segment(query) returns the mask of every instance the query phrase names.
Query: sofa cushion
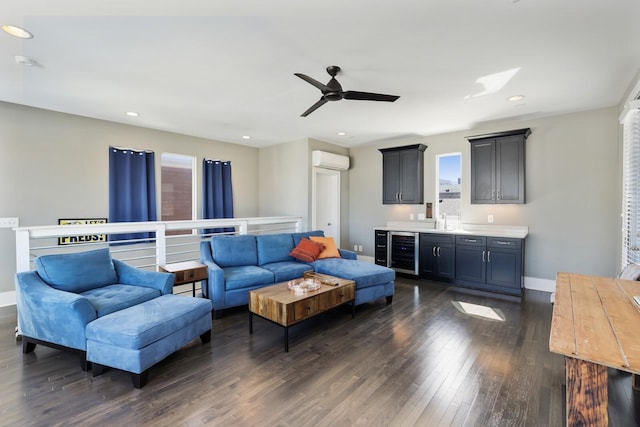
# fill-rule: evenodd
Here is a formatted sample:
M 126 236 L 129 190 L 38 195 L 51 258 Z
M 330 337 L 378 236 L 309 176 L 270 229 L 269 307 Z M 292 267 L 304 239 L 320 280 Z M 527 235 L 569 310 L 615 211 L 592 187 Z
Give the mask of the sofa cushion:
M 294 246 L 297 246 L 302 238 L 304 237 L 306 238 L 310 238 L 310 236 L 316 236 L 323 237 L 325 233 L 321 230 L 312 230 L 314 231 L 303 232 L 293 233 L 291 234 L 293 238 L 294 242 Z
M 274 274 L 270 271 L 254 265 L 246 265 L 248 266 L 227 267 L 223 269 L 225 277 L 225 290 L 233 290 L 247 288 L 251 288 L 268 285 L 274 283 Z
M 306 271 L 313 270 L 312 265 L 295 261 L 286 261 L 284 262 L 272 263 L 261 266 L 261 267 L 270 271 L 274 274 L 274 281 L 275 283 L 287 281 L 294 279 L 303 277 L 303 273 Z
M 52 287 L 59 290 L 76 293 L 117 283 L 117 274 L 108 248 L 83 252 L 40 256 L 35 259 L 36 270 L 39 276 Z
M 96 310 L 98 318 L 114 312 L 148 301 L 162 295 L 159 290 L 147 287 L 121 284 L 114 284 L 86 291 L 80 294 L 88 299 Z
M 365 262 L 355 260 L 336 258 L 330 258 L 326 259 L 320 259 L 312 263 L 316 272 L 356 281 L 356 289 L 359 289 L 382 284 L 390 282 L 395 280 L 395 271 L 389 268 Z
M 257 252 L 255 235 L 239 235 L 237 236 L 213 236 L 211 239 L 211 247 L 212 257 L 216 264 L 223 268 L 250 265 L 257 265 Z
M 340 258 L 340 254 L 336 245 L 332 237 L 322 237 L 312 236 L 309 238 L 313 241 L 323 244 L 324 248 L 320 254 L 319 253 L 318 259 L 331 258 Z
M 211 301 L 204 299 L 180 296 L 168 294 L 97 319 L 87 325 L 86 332 L 87 340 L 116 345 L 121 348 L 141 349 L 193 323 L 204 316 L 210 316 L 211 310 Z
M 293 258 L 289 254 L 294 247 L 293 239 L 290 234 L 274 234 L 255 236 L 258 256 L 258 265 L 261 266 L 270 263 L 286 261 L 293 261 Z
M 288 254 L 296 259 L 300 261 L 309 263 L 315 261 L 318 257 L 324 248 L 324 245 L 318 242 L 315 242 L 307 238 L 302 237 L 298 245 Z

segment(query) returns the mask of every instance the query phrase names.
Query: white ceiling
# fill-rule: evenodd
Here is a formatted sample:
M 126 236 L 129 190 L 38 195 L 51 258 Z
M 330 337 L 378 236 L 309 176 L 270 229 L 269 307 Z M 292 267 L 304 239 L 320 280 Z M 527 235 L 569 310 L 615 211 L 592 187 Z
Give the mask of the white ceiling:
M 34 34 L 34 39 L 22 40 L 0 32 L 0 100 L 74 114 L 258 147 L 312 137 L 347 147 L 407 135 L 428 135 L 463 129 L 498 120 L 531 118 L 617 105 L 640 68 L 640 0 L 268 0 L 3 0 L 0 6 L 0 23 L 23 26 Z M 317 89 L 292 74 L 299 71 L 325 83 L 330 79 L 324 68 L 332 64 L 343 68 L 338 77 L 344 89 L 401 95 L 395 103 L 346 100 L 326 104 L 304 119 L 299 115 L 321 97 Z M 487 94 L 478 79 L 517 68 L 517 72 L 500 90 Z M 31 67 L 17 64 L 14 55 L 29 56 L 39 64 Z M 518 94 L 527 95 L 523 102 L 507 102 L 506 97 Z M 140 113 L 136 119 L 125 115 L 126 110 Z

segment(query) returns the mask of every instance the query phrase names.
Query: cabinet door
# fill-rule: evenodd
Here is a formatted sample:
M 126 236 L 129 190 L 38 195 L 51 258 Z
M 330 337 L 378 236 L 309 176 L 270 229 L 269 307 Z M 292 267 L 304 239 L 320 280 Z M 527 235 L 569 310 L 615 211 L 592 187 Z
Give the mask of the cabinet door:
M 486 277 L 486 252 L 484 247 L 476 246 L 472 246 L 456 245 L 455 266 L 455 279 L 481 283 L 485 283 Z
M 437 242 L 431 239 L 425 234 L 420 234 L 420 272 L 425 275 L 432 276 L 436 275 L 437 271 L 436 254 Z
M 389 152 L 383 153 L 383 204 L 393 204 L 400 203 L 399 199 L 401 175 L 400 152 L 396 151 L 394 152 Z
M 499 138 L 495 140 L 496 162 L 496 203 L 525 203 L 524 166 L 525 162 L 524 143 L 524 136 L 512 136 L 510 137 Z
M 515 250 L 488 248 L 487 257 L 487 283 L 495 285 L 517 288 L 521 288 L 522 268 L 522 252 L 519 250 Z
M 414 204 L 423 203 L 424 196 L 423 185 L 424 179 L 421 161 L 423 157 L 423 152 L 413 149 L 399 152 L 400 157 L 399 161 L 400 165 L 400 178 L 399 195 L 400 203 L 405 203 Z
M 455 245 L 451 244 L 441 244 L 436 248 L 436 253 L 437 273 L 438 277 L 452 279 L 455 277 Z
M 496 185 L 495 164 L 495 144 L 494 140 L 485 140 L 471 143 L 471 204 L 482 204 L 495 203 L 495 189 Z

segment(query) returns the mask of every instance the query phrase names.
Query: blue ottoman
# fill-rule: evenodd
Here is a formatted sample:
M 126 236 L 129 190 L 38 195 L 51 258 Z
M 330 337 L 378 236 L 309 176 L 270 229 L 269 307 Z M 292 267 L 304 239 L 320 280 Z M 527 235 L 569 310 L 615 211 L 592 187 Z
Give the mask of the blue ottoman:
M 107 315 L 90 322 L 86 327 L 87 349 L 87 361 L 93 363 L 93 377 L 103 373 L 105 366 L 132 372 L 134 388 L 142 388 L 147 380 L 149 368 L 199 336 L 203 343 L 209 343 L 212 325 L 211 319 L 212 303 L 207 299 L 189 297 L 167 294 L 145 302 Z
M 356 288 L 354 306 L 367 302 L 373 301 L 380 298 L 385 297 L 387 304 L 391 304 L 395 289 L 395 271 L 386 267 L 366 262 L 351 259 L 337 258 L 328 258 L 315 261 L 312 264 L 316 272 L 330 275 L 346 279 L 353 280 L 356 284 Z

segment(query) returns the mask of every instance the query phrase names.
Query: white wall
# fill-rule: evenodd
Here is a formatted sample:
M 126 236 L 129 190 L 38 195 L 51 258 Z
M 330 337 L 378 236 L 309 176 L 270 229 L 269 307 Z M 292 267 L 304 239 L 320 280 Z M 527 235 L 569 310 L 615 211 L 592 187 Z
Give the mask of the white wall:
M 158 184 L 160 153 L 167 152 L 197 156 L 197 185 L 201 186 L 201 165 L 203 157 L 231 160 L 234 197 L 234 212 L 237 217 L 258 217 L 258 149 L 250 147 L 104 121 L 0 102 L 0 203 L 0 217 L 19 217 L 21 226 L 28 226 L 56 224 L 59 218 L 108 217 L 108 146 L 114 146 L 153 150 L 156 154 L 156 168 Z M 13 278 L 15 271 L 15 236 L 11 229 L 0 229 L 0 294 L 14 289 Z M 199 203 L 197 214 L 201 216 Z
M 457 132 L 421 138 L 413 138 L 352 148 L 353 168 L 350 175 L 350 226 L 349 246 L 356 243 L 365 245 L 365 255 L 373 255 L 373 228 L 392 220 L 409 221 L 409 213 L 425 213 L 425 205 L 408 205 L 394 206 L 381 204 L 382 189 L 381 155 L 377 148 L 414 144 L 420 142 L 429 146 L 425 152 L 425 202 L 436 203 L 435 178 L 435 155 L 457 151 L 462 152 L 462 209 L 464 223 L 487 224 L 487 214 L 494 214 L 494 224 L 529 226 L 530 234 L 526 241 L 525 264 L 525 275 L 533 278 L 553 280 L 557 271 L 581 272 L 586 274 L 615 275 L 619 271 L 621 186 L 620 181 L 620 140 L 617 107 L 597 110 L 525 121 L 496 123 L 462 132 Z M 469 195 L 470 145 L 464 137 L 474 135 L 530 127 L 532 132 L 526 143 L 526 205 L 471 205 Z

